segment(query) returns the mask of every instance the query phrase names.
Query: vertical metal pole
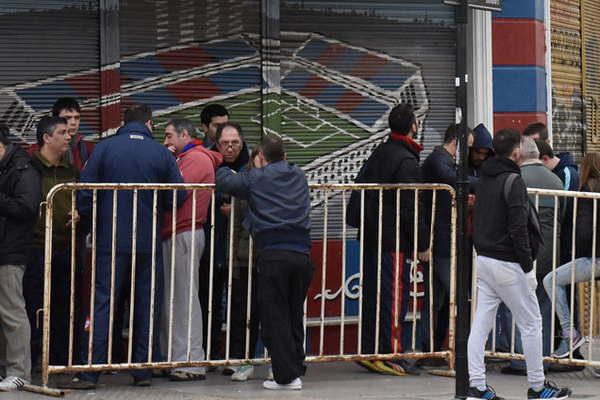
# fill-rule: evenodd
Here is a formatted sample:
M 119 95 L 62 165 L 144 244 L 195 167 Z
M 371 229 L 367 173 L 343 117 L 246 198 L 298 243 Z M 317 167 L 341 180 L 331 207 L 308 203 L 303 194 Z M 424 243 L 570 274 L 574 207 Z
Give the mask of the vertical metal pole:
M 135 299 L 135 291 L 137 255 L 137 213 L 138 191 L 136 188 L 133 192 L 133 202 L 132 231 L 132 246 L 131 269 L 130 296 L 129 308 L 130 308 L 129 312 L 128 351 L 128 363 L 132 362 L 133 339 L 134 335 L 134 321 Z M 122 332 L 117 333 L 122 336 Z
M 187 361 L 190 362 L 191 358 L 192 318 L 192 305 L 194 297 L 198 295 L 194 288 L 198 287 L 194 284 L 194 271 L 197 267 L 196 258 L 196 227 L 197 209 L 196 190 L 192 189 L 192 229 L 191 244 L 190 265 L 189 282 L 188 305 L 188 311 L 187 320 L 188 324 L 187 328 Z M 233 215 L 233 202 L 232 204 L 232 217 Z
M 340 328 L 340 355 L 344 355 L 344 345 L 345 323 L 345 308 L 346 294 L 345 290 L 346 272 L 346 251 L 347 253 L 346 245 L 347 234 L 346 221 L 347 211 L 345 206 L 346 204 L 346 191 L 342 190 L 342 255 L 341 287 L 342 285 L 340 297 L 341 295 Z
M 113 189 L 113 201 L 112 232 L 112 241 L 111 260 L 110 293 L 109 310 L 108 345 L 107 364 L 111 364 L 112 362 L 113 325 L 114 315 L 115 285 L 116 263 L 117 224 L 117 215 L 118 211 L 117 207 L 118 195 L 118 189 Z
M 156 281 L 156 259 L 157 245 L 156 241 L 157 237 L 158 199 L 158 192 L 155 188 L 153 192 L 153 204 L 152 211 L 153 209 L 152 224 L 152 238 L 151 271 L 150 309 L 149 322 L 148 352 L 148 363 L 151 363 L 153 358 L 154 325 Z
M 73 338 L 75 318 L 74 319 L 75 286 L 76 246 L 76 223 L 71 220 L 71 258 L 70 262 L 71 266 L 70 275 L 70 290 L 69 323 L 69 333 L 68 356 L 68 366 L 72 366 L 73 356 Z M 75 206 L 76 205 L 75 190 L 71 190 L 71 215 L 72 219 L 76 211 Z
M 325 320 L 325 306 L 326 290 L 327 268 L 327 246 L 328 224 L 328 192 L 326 188 L 323 192 L 325 197 L 324 202 L 323 229 L 322 263 L 321 278 L 321 293 L 320 316 L 320 328 L 319 351 L 319 356 L 323 356 L 324 346 Z M 343 295 L 342 300 L 343 302 Z
M 50 312 L 51 290 L 52 247 L 53 217 L 53 196 L 46 201 L 45 230 L 45 237 L 44 284 L 43 312 L 42 351 L 42 380 L 45 387 L 48 383 L 49 377 L 49 371 L 50 331 L 50 323 L 51 317 Z
M 90 296 L 90 312 L 89 327 L 88 350 L 88 365 L 92 365 L 93 341 L 95 318 L 95 291 L 96 273 L 97 251 L 97 190 L 93 189 L 92 210 L 92 236 L 91 273 Z
M 229 229 L 228 270 L 227 292 L 226 319 L 226 336 L 225 359 L 229 361 L 230 353 L 231 325 L 231 306 L 233 274 L 233 261 L 234 241 L 237 246 L 237 240 L 235 240 L 234 235 L 235 215 L 236 201 L 235 197 L 231 197 L 231 209 L 229 217 Z
M 359 236 L 360 234 L 359 247 L 359 286 L 360 290 L 359 295 L 358 323 L 357 346 L 357 354 L 362 356 L 362 319 L 363 315 L 362 310 L 364 290 L 363 278 L 364 250 L 364 217 L 365 195 L 365 189 L 361 189 L 360 193 L 361 197 L 360 206 L 360 229 Z
M 457 112 L 456 119 L 459 124 L 459 171 L 457 183 L 458 233 L 457 254 L 458 258 L 457 275 L 457 309 L 456 336 L 456 377 L 455 392 L 456 398 L 465 399 L 468 391 L 467 346 L 470 323 L 468 291 L 469 285 L 468 278 L 471 267 L 471 261 L 468 255 L 467 221 L 468 201 L 467 143 L 467 92 L 468 84 L 467 65 L 468 21 L 469 9 L 467 0 L 463 0 L 456 10 L 457 51 L 456 58 L 456 94 Z

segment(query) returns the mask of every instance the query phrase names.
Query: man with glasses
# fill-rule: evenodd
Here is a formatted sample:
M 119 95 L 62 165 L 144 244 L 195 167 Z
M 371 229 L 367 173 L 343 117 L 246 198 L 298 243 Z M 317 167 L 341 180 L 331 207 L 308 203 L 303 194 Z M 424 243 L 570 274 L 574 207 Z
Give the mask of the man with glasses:
M 212 305 L 211 340 L 210 359 L 219 359 L 221 326 L 223 318 L 222 305 L 224 286 L 228 276 L 227 264 L 229 215 L 231 211 L 231 197 L 217 191 L 215 199 L 215 230 Z M 223 157 L 223 166 L 238 172 L 247 165 L 250 159 L 248 147 L 244 140 L 241 126 L 230 121 L 217 126 L 214 139 L 215 143 L 210 149 L 219 152 Z M 200 282 L 200 295 L 204 321 L 205 341 L 208 340 L 208 311 L 210 272 L 210 252 L 206 251 L 201 261 Z M 208 223 L 205 227 L 207 242 L 210 245 L 210 228 Z M 226 375 L 231 375 L 235 372 L 233 368 L 228 367 L 222 372 Z M 209 216 L 206 221 L 211 221 Z M 204 348 L 208 348 L 206 342 Z M 207 244 L 207 249 L 211 248 Z

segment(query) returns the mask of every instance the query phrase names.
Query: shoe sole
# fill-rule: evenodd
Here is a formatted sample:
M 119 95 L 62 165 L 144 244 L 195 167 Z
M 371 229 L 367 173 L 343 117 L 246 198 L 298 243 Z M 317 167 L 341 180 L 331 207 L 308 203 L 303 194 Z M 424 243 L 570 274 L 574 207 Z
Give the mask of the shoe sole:
M 583 337 L 580 341 L 573 343 L 573 349 L 572 351 L 574 352 L 586 343 L 586 339 L 584 338 Z M 553 354 L 552 357 L 558 359 L 567 358 L 571 352 L 570 350 L 566 350 L 568 351 L 566 353 L 558 354 Z
M 263 388 L 268 390 L 281 391 L 292 391 L 301 390 L 302 388 L 302 386 L 297 386 L 289 387 L 291 386 L 281 387 L 270 387 L 263 384 Z

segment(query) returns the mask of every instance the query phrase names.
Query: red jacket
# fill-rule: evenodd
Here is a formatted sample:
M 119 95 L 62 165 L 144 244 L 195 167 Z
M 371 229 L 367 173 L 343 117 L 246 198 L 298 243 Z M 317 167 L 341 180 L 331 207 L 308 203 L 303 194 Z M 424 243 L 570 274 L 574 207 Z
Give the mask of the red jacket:
M 196 146 L 182 153 L 177 156 L 177 164 L 186 183 L 215 183 L 215 172 L 224 160 L 220 153 L 208 150 L 200 145 Z M 192 191 L 189 191 L 183 204 L 177 211 L 176 216 L 176 233 L 180 233 L 192 230 Z M 211 190 L 196 190 L 196 229 L 202 229 L 204 223 L 206 222 L 208 209 L 211 199 Z M 163 239 L 167 239 L 171 238 L 172 232 L 172 212 L 167 212 L 164 217 L 162 230 L 161 234 Z
M 95 144 L 91 142 L 83 140 L 82 135 L 78 133 L 75 138 L 71 143 L 70 149 L 71 153 L 71 159 L 67 158 L 71 163 L 77 170 L 81 172 L 87 161 L 90 157 L 93 151 Z M 36 142 L 27 149 L 28 154 L 32 156 L 39 150 L 39 146 Z

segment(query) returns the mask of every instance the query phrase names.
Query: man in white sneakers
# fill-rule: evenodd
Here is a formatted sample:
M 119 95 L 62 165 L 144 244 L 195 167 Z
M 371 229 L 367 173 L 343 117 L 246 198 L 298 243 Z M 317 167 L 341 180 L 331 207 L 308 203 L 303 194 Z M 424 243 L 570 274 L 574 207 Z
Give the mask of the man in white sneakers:
M 501 399 L 486 382 L 484 358 L 487 339 L 492 329 L 499 304 L 504 301 L 514 317 L 521 334 L 527 368 L 529 388 L 527 399 L 566 399 L 572 392 L 566 388 L 561 388 L 545 380 L 542 359 L 542 321 L 536 293 L 537 281 L 532 267 L 542 240 L 538 215 L 529 200 L 519 165 L 521 161 L 521 135 L 513 130 L 501 130 L 494 136 L 493 146 L 496 156 L 487 160 L 483 165 L 477 193 L 474 214 L 474 242 L 477 253 L 478 302 L 468 343 L 470 385 L 467 400 L 481 399 L 494 400 Z

